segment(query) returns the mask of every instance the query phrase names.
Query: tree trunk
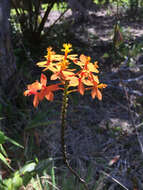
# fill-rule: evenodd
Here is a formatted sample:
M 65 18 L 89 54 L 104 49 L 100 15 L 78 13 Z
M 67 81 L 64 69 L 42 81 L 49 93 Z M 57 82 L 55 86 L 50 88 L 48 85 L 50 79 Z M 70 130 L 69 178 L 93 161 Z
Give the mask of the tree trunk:
M 5 87 L 7 86 L 8 81 L 15 71 L 16 69 L 15 61 L 12 47 L 11 43 L 10 34 L 9 20 L 10 14 L 10 0 L 0 0 L 0 86 Z

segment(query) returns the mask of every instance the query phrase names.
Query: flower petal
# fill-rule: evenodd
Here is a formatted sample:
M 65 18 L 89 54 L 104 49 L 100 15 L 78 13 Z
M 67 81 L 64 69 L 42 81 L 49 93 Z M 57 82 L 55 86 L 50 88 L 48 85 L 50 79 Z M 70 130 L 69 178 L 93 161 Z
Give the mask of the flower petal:
M 43 100 L 46 94 L 46 90 L 44 89 L 45 90 L 41 90 L 38 94 L 39 99 L 40 101 Z
M 33 103 L 34 107 L 37 107 L 39 103 L 39 100 L 38 95 L 37 93 L 34 97 Z
M 39 62 L 35 65 L 38 65 L 40 67 L 46 66 L 47 65 L 47 61 L 41 61 L 43 62 Z
M 99 80 L 97 75 L 92 74 L 92 76 L 94 80 L 94 83 L 95 81 L 98 85 L 99 84 Z
M 97 86 L 97 87 L 103 89 L 101 88 L 106 88 L 107 86 L 108 85 L 102 83 Z
M 30 90 L 26 90 L 25 92 L 24 90 L 24 96 L 29 96 L 30 94 Z
M 69 86 L 74 86 L 72 87 L 77 86 L 78 86 L 79 82 L 78 78 L 73 76 L 74 77 L 71 77 L 69 82 Z
M 50 80 L 55 80 L 59 78 L 60 72 L 58 72 L 53 74 L 52 74 L 50 78 Z
M 85 89 L 83 84 L 79 78 L 79 81 L 78 90 L 81 95 L 85 95 L 84 94 Z
M 95 64 L 89 63 L 87 66 L 88 70 L 92 72 L 99 73 L 99 72 L 95 66 L 93 65 Z
M 45 76 L 42 72 L 40 81 L 43 86 L 46 86 L 47 82 L 47 79 L 46 74 Z
M 92 81 L 91 83 L 91 81 L 87 79 L 83 79 L 83 83 L 88 86 L 93 86 L 94 85 Z
M 53 101 L 54 97 L 54 96 L 53 92 L 49 91 L 47 95 L 45 97 L 47 100 L 52 101 Z
M 100 100 L 102 100 L 102 95 L 100 91 L 99 91 L 97 87 L 97 98 Z
M 100 91 L 99 91 L 97 87 L 93 87 L 91 93 L 92 98 L 94 99 L 96 95 L 98 99 L 101 100 L 102 100 L 102 95 Z

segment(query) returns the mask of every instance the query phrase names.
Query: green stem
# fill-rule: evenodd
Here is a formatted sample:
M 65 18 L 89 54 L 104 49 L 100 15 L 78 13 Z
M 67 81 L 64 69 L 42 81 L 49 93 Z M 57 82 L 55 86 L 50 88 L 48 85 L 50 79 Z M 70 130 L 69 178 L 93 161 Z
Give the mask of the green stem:
M 61 144 L 63 156 L 64 162 L 69 170 L 70 170 L 73 175 L 78 178 L 79 182 L 83 184 L 85 189 L 86 190 L 88 190 L 88 187 L 86 183 L 79 175 L 70 165 L 68 161 L 67 153 L 66 150 L 65 137 L 66 121 L 66 115 L 68 103 L 68 81 L 66 81 L 64 87 L 63 98 L 62 102 L 61 117 Z

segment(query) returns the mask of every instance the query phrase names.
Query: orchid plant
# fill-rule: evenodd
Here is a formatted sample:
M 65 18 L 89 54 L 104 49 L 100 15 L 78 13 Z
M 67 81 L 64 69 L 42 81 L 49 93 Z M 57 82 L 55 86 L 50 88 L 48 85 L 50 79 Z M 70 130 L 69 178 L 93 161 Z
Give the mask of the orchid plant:
M 91 90 L 91 96 L 93 99 L 96 97 L 100 100 L 102 100 L 102 94 L 100 89 L 106 88 L 107 85 L 99 82 L 98 74 L 99 70 L 98 62 L 96 61 L 92 64 L 90 56 L 86 56 L 82 54 L 78 57 L 78 54 L 69 54 L 72 50 L 72 44 L 65 43 L 60 51 L 64 52 L 63 55 L 57 54 L 53 51 L 51 47 L 47 48 L 47 55 L 45 56 L 46 60 L 41 62 L 36 63 L 38 66 L 44 68 L 42 72 L 49 70 L 53 73 L 50 78 L 50 80 L 57 80 L 56 84 L 47 85 L 47 78 L 45 74 L 41 74 L 40 82 L 36 81 L 33 83 L 28 85 L 26 90 L 23 95 L 27 96 L 34 95 L 33 106 L 37 107 L 40 101 L 41 101 L 45 98 L 50 101 L 53 101 L 54 97 L 54 92 L 58 90 L 63 90 L 63 96 L 61 112 L 61 143 L 64 161 L 67 166 L 71 171 L 79 180 L 84 186 L 86 190 L 88 187 L 84 180 L 80 177 L 76 171 L 71 168 L 68 161 L 66 150 L 65 139 L 64 141 L 65 136 L 66 114 L 68 102 L 68 95 L 73 92 L 79 92 L 83 96 L 86 90 Z

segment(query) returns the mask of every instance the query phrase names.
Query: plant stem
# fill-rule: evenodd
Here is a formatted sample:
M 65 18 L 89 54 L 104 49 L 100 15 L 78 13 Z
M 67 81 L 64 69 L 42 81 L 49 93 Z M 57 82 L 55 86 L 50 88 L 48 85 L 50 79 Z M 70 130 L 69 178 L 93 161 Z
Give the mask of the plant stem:
M 79 182 L 83 184 L 85 189 L 86 190 L 88 190 L 88 187 L 86 183 L 79 175 L 70 165 L 68 161 L 67 153 L 66 150 L 65 137 L 66 121 L 66 115 L 68 103 L 68 81 L 66 81 L 64 87 L 63 98 L 62 102 L 61 117 L 61 144 L 63 156 L 64 162 L 69 170 L 70 170 L 73 175 L 78 178 Z

